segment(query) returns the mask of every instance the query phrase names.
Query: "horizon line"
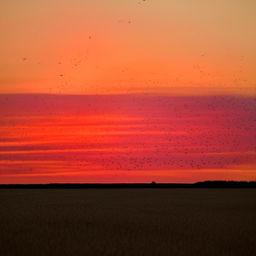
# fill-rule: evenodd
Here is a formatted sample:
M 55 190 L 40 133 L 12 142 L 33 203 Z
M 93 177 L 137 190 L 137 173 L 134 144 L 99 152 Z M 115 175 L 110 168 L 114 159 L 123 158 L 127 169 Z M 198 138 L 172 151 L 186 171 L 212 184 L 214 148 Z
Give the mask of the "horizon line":
M 68 185 L 88 185 L 86 184 L 93 185 L 93 184 L 100 185 L 110 185 L 135 184 L 181 184 L 189 184 L 208 183 L 252 183 L 256 183 L 256 180 L 199 180 L 201 181 L 191 182 L 159 182 L 155 181 L 147 182 L 86 182 L 59 182 L 39 183 L 0 183 L 0 187 L 2 185 L 63 185 L 61 184 Z

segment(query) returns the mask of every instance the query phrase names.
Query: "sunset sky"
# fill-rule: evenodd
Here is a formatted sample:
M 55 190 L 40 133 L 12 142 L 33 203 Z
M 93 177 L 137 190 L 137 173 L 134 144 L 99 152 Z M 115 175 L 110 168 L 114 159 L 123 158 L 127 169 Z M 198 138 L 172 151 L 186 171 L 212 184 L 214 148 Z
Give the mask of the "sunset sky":
M 195 1 L 185 0 L 131 0 L 127 1 L 113 0 L 92 1 L 86 0 L 26 0 L 22 1 L 14 0 L 2 0 L 1 5 L 1 89 L 1 93 L 56 93 L 87 94 L 140 92 L 182 94 L 195 94 L 195 88 L 200 89 L 200 94 L 222 93 L 255 94 L 256 78 L 255 74 L 256 64 L 256 14 L 256 2 L 252 0 L 219 0 L 211 1 L 199 0 Z
M 256 174 L 256 104 L 255 100 L 256 92 L 256 1 L 250 0 L 178 0 L 107 0 L 102 1 L 74 0 L 3 0 L 0 4 L 0 25 L 1 29 L 0 60 L 0 183 L 90 182 L 149 182 L 153 180 L 161 182 L 191 182 L 210 179 L 256 180 Z

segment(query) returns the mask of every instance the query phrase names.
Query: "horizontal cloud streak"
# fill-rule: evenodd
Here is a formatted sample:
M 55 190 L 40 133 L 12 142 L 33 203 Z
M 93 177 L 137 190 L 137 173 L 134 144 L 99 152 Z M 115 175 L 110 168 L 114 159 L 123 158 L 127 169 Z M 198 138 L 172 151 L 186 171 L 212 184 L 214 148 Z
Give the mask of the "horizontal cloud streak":
M 255 153 L 256 137 L 256 102 L 254 98 L 224 96 L 184 97 L 141 95 L 75 96 L 67 95 L 63 96 L 51 95 L 0 95 L 0 136 L 0 181 L 9 183 L 24 182 L 24 177 L 37 177 L 28 181 L 47 182 L 56 181 L 71 182 L 68 177 L 75 175 L 82 182 L 110 181 L 115 181 L 117 176 L 120 182 L 121 173 L 125 173 L 123 182 L 134 180 L 139 176 L 139 181 L 154 177 L 166 182 L 190 180 L 198 180 L 202 177 L 213 179 L 220 177 L 219 171 L 223 171 L 225 177 L 235 179 L 252 178 L 256 176 L 256 171 L 251 171 L 256 163 Z M 246 171 L 236 171 L 241 165 L 241 170 L 246 166 Z

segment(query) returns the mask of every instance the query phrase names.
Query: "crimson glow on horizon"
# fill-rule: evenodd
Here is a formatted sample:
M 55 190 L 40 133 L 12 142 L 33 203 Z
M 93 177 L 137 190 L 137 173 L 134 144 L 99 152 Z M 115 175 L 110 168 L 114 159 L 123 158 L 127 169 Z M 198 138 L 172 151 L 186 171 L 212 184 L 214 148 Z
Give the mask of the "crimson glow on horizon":
M 255 102 L 253 98 L 220 96 L 186 97 L 127 95 L 90 96 L 24 95 L 0 95 L 0 130 L 1 134 L 0 143 L 0 183 L 39 183 L 62 182 L 149 182 L 153 180 L 160 182 L 193 182 L 203 180 L 255 180 L 256 170 Z

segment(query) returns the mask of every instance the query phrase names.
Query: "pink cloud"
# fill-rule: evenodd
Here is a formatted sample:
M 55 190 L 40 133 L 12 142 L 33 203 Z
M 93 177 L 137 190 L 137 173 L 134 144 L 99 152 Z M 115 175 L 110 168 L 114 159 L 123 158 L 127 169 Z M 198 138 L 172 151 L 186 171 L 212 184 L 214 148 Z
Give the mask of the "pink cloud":
M 0 172 L 1 181 L 8 181 L 12 178 L 13 182 L 24 182 L 25 177 L 43 177 L 42 181 L 63 180 L 69 181 L 72 173 L 83 180 L 98 171 L 98 181 L 116 179 L 113 173 L 120 172 L 119 176 L 121 181 L 121 173 L 128 172 L 122 177 L 129 182 L 132 173 L 134 179 L 147 179 L 154 172 L 155 178 L 159 174 L 165 181 L 172 182 L 172 177 L 182 177 L 181 173 L 191 174 L 191 180 L 200 180 L 202 176 L 211 179 L 216 179 L 220 174 L 208 170 L 221 170 L 224 174 L 234 166 L 255 166 L 255 153 L 256 137 L 255 130 L 256 102 L 253 98 L 220 96 L 188 97 L 158 96 L 126 95 L 88 96 L 22 95 L 0 95 L 0 130 L 1 134 L 0 143 L 0 161 L 2 165 Z M 238 178 L 243 176 L 243 172 L 235 172 Z

